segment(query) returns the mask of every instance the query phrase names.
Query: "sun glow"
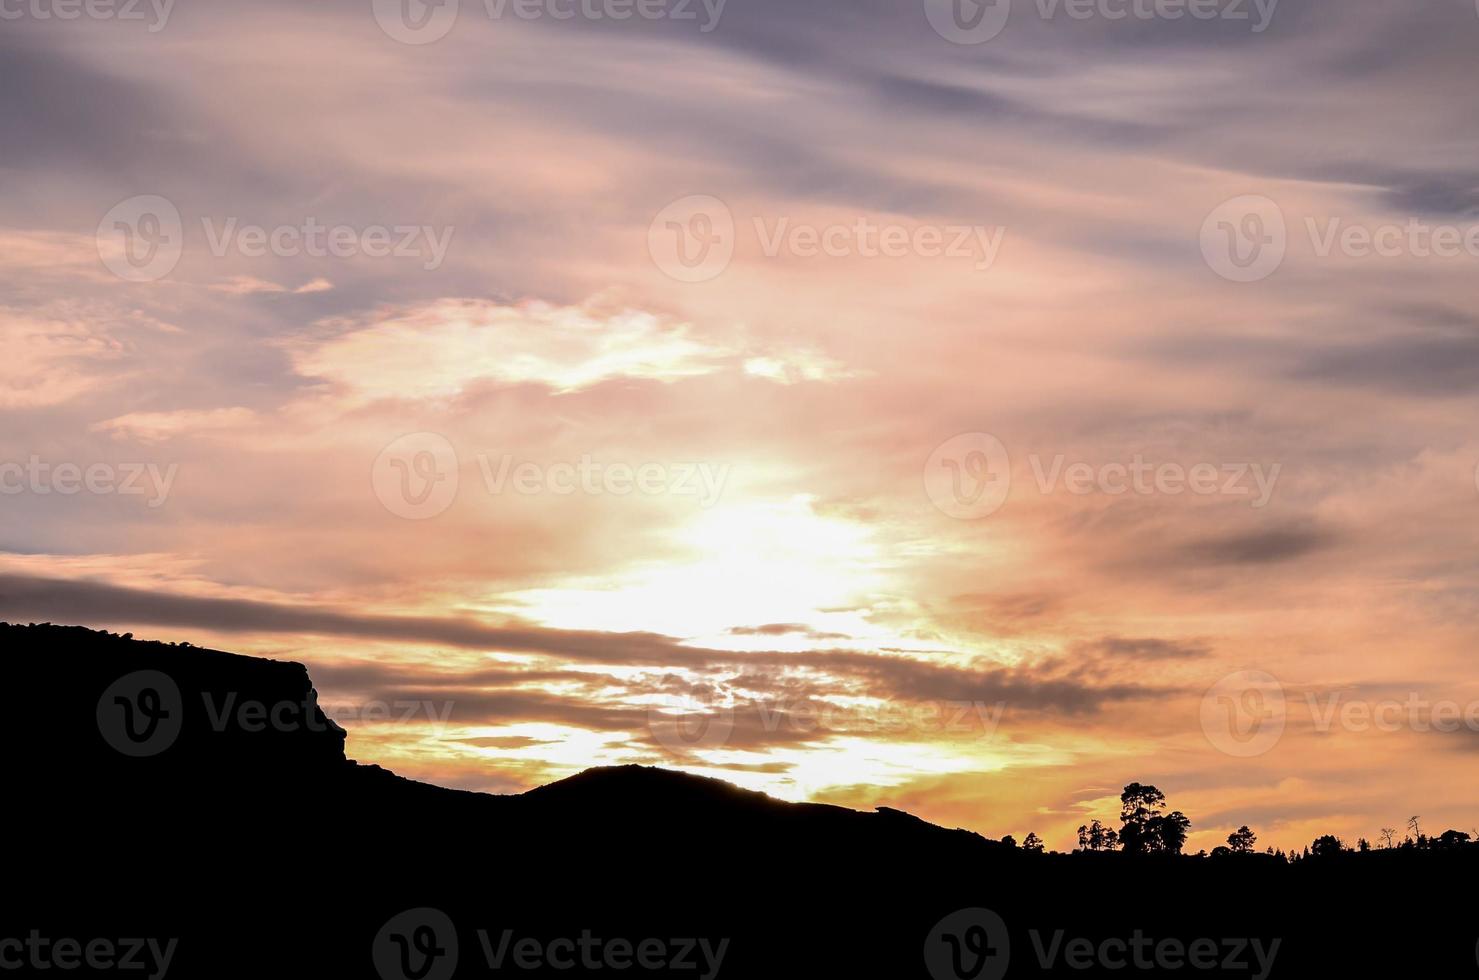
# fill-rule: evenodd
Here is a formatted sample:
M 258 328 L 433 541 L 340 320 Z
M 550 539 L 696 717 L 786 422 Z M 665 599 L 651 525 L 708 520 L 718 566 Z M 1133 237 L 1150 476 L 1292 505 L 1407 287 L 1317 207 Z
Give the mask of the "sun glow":
M 513 594 L 524 615 L 543 624 L 565 628 L 658 632 L 695 642 L 731 648 L 816 646 L 801 636 L 732 634 L 728 631 L 770 624 L 796 624 L 832 640 L 877 636 L 880 631 L 866 621 L 872 598 L 886 590 L 888 571 L 869 527 L 843 518 L 817 513 L 813 497 L 797 496 L 784 501 L 722 505 L 699 515 L 674 534 L 676 542 L 694 557 L 683 563 L 638 567 L 602 580 L 576 583 L 566 588 L 531 590 Z

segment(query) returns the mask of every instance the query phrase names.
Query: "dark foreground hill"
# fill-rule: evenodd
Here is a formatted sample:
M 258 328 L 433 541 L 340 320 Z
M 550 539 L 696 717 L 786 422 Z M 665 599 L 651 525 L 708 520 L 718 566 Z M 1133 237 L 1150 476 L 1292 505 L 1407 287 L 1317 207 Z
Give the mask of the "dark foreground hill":
M 642 767 L 598 769 L 514 797 L 440 789 L 345 759 L 345 735 L 320 712 L 304 666 L 60 627 L 0 625 L 6 844 L 0 902 L 0 976 L 307 977 L 443 980 L 453 977 L 573 976 L 979 978 L 1100 975 L 1363 976 L 1382 969 L 1443 977 L 1477 974 L 1471 894 L 1479 864 L 1474 851 L 1368 855 L 1284 864 L 1257 856 L 1219 860 L 1028 854 L 968 832 L 938 828 L 903 813 L 784 803 L 713 780 Z

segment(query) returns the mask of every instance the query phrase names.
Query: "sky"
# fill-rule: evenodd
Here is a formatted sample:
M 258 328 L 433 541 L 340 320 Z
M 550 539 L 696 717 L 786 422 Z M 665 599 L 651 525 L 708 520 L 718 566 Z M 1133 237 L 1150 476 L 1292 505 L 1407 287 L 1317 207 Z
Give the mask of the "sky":
M 1479 678 L 1476 674 L 1479 408 L 1479 100 L 1472 95 L 1479 12 L 1468 0 L 1195 0 L 890 0 L 476 0 L 291 3 L 0 1 L 0 619 L 68 622 L 307 663 L 355 758 L 448 786 L 513 793 L 598 765 L 645 763 L 716 776 L 787 799 L 904 808 L 936 823 L 1071 848 L 1080 823 L 1117 820 L 1120 787 L 1153 782 L 1193 820 L 1189 848 L 1212 848 L 1243 823 L 1284 849 L 1332 832 L 1352 842 L 1421 815 L 1424 832 L 1479 826 Z

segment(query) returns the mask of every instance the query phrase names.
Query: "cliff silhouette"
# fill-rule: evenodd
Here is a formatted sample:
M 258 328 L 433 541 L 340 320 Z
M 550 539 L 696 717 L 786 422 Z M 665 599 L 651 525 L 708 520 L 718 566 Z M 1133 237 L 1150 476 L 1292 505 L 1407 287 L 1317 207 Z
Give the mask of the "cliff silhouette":
M 1357 976 L 1380 968 L 1450 976 L 1475 971 L 1479 930 L 1463 901 L 1479 863 L 1479 846 L 1337 855 L 1289 864 L 1257 853 L 1212 859 L 1116 853 L 1037 854 L 885 808 L 869 814 L 835 806 L 786 803 L 715 780 L 645 766 L 599 768 L 517 795 L 480 794 L 428 785 L 348 758 L 345 733 L 321 711 L 305 666 L 62 626 L 0 624 L 6 707 L 1 724 L 6 784 L 5 895 L 0 900 L 0 972 L 55 966 L 113 943 L 111 966 L 69 970 L 163 977 L 308 976 L 410 980 L 472 976 L 921 977 L 937 980 L 1011 976 L 1162 975 Z M 123 941 L 138 941 L 136 974 L 121 968 Z

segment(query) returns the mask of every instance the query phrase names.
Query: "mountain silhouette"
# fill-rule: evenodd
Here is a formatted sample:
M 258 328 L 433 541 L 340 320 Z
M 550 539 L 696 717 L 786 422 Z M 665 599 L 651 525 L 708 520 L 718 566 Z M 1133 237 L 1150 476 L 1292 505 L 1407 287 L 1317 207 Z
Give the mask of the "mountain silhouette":
M 869 814 L 831 805 L 786 803 L 709 778 L 638 765 L 595 769 L 514 796 L 473 793 L 410 780 L 346 757 L 346 734 L 321 711 L 305 666 L 64 626 L 0 624 L 4 684 L 5 896 L 0 902 L 0 969 L 163 977 L 310 976 L 422 980 L 480 976 L 881 977 L 945 979 L 1128 974 L 1265 976 L 1358 975 L 1380 968 L 1451 976 L 1475 970 L 1479 930 L 1466 906 L 1479 848 L 1332 857 L 1288 865 L 1257 854 L 1218 860 L 1116 853 L 1038 854 L 884 807 Z

